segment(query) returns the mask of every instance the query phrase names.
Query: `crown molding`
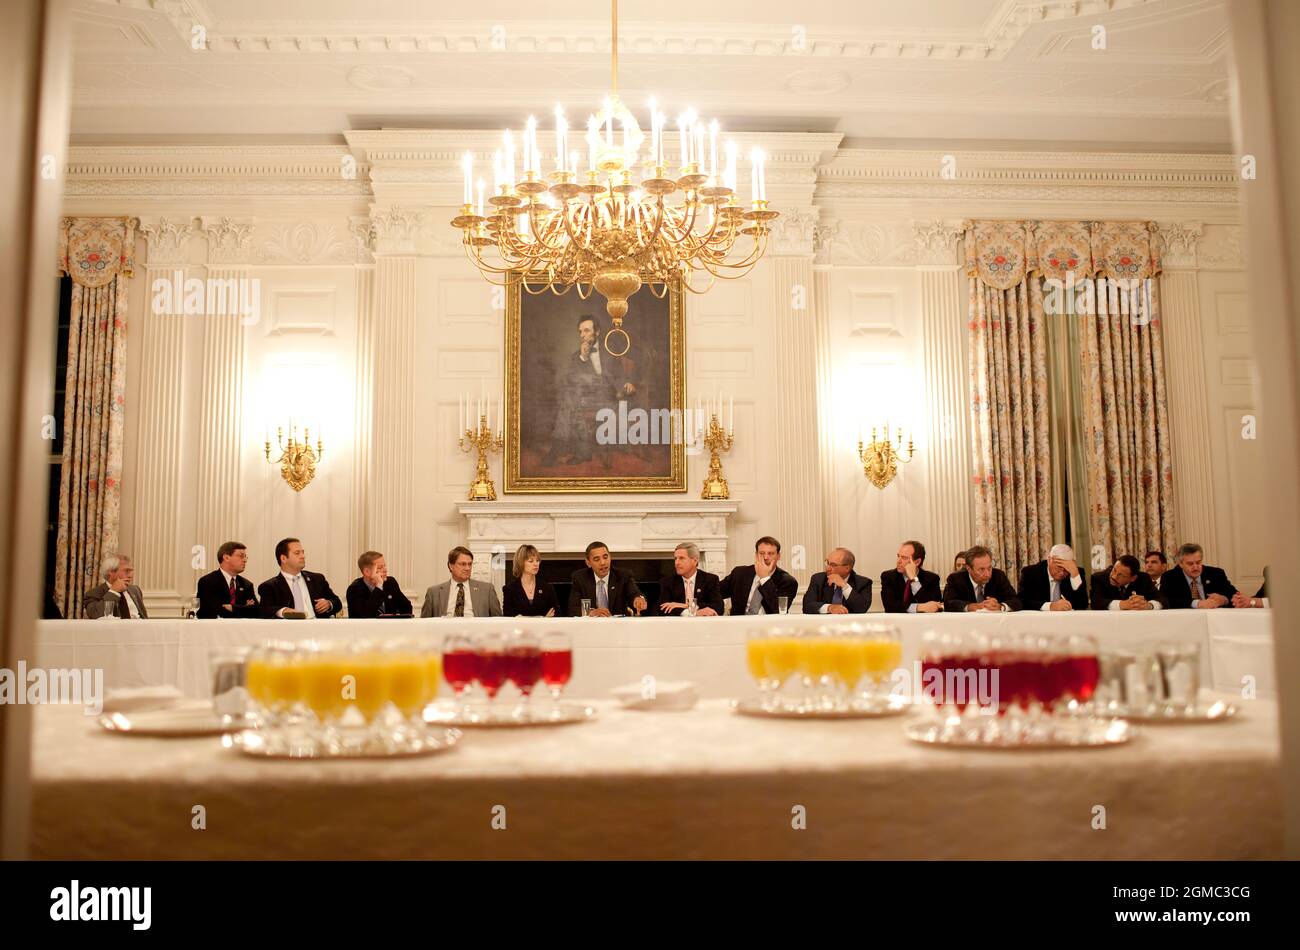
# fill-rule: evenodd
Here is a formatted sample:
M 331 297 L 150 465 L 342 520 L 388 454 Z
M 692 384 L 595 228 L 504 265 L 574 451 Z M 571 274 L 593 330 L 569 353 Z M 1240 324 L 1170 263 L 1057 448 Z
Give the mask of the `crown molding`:
M 646 22 L 623 18 L 619 24 L 619 53 L 628 56 L 651 55 L 659 57 L 742 56 L 848 60 L 1003 60 L 1032 26 L 1049 21 L 1079 20 L 1155 4 L 1155 0 L 1003 0 L 978 29 L 956 32 L 939 24 L 911 29 L 846 29 L 794 23 L 711 23 L 707 19 L 686 23 Z M 389 21 L 381 31 L 366 21 L 343 21 L 325 26 L 319 21 L 220 22 L 197 0 L 171 0 L 155 4 L 188 46 L 197 27 L 203 28 L 208 52 L 257 56 L 335 53 L 525 54 L 539 56 L 607 55 L 611 48 L 609 19 L 568 20 L 558 28 L 554 19 L 522 19 L 505 22 L 463 20 L 444 30 L 430 29 L 430 20 Z M 137 8 L 140 0 L 97 0 L 105 6 Z M 1202 56 L 1214 55 L 1215 47 L 1200 52 Z

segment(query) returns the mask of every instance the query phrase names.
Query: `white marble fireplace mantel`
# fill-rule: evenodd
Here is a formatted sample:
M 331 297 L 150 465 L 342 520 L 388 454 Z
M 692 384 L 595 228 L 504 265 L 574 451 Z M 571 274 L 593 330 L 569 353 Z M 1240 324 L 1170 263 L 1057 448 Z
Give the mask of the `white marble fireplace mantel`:
M 702 569 L 721 575 L 726 573 L 728 522 L 739 506 L 732 501 L 705 501 L 697 499 L 606 495 L 602 496 L 541 496 L 484 502 L 459 502 L 456 509 L 468 520 L 467 543 L 475 558 L 473 577 L 501 587 L 506 579 L 506 563 L 520 544 L 531 543 L 544 554 L 582 557 L 587 544 L 594 539 L 607 543 L 616 559 L 620 555 L 661 555 L 669 559 L 677 544 L 689 541 L 700 545 Z

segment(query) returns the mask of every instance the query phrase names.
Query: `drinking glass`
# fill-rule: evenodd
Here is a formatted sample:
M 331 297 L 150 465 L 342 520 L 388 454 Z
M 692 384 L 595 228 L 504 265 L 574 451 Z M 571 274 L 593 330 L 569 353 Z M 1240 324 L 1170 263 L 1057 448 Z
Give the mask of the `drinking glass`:
M 867 671 L 866 640 L 859 624 L 845 624 L 832 632 L 829 648 L 833 676 L 842 689 L 836 700 L 837 707 L 846 709 L 855 706 L 857 699 L 856 687 Z
M 564 631 L 548 629 L 540 641 L 542 679 L 549 690 L 552 702 L 552 715 L 558 717 L 561 693 L 572 676 L 572 637 Z
M 955 631 L 928 630 L 923 634 L 920 653 L 921 663 L 921 681 L 918 685 L 921 695 L 932 704 L 936 714 L 943 717 L 962 715 L 966 706 L 965 692 L 958 696 L 956 671 L 962 661 L 962 654 L 967 639 Z
M 852 629 L 862 660 L 862 668 L 871 686 L 864 692 L 863 698 L 868 706 L 876 707 L 888 701 L 889 690 L 882 688 L 891 674 L 901 665 L 902 656 L 901 635 L 899 628 L 891 624 L 879 623 L 853 623 Z
M 778 597 L 778 613 L 783 614 L 788 613 L 789 605 L 789 597 L 782 595 Z
M 800 666 L 806 698 L 804 709 L 832 709 L 836 706 L 835 683 L 833 679 L 835 646 L 832 640 L 837 631 L 829 625 L 821 625 L 799 637 Z
M 1065 689 L 1066 699 L 1065 710 L 1072 714 L 1089 711 L 1094 708 L 1094 699 L 1100 678 L 1100 652 L 1096 638 L 1085 635 L 1071 635 L 1063 639 L 1067 658 Z
M 1137 656 L 1129 651 L 1107 651 L 1099 655 L 1100 680 L 1096 695 L 1096 705 L 1110 715 L 1123 716 L 1132 709 L 1140 708 L 1137 695 L 1141 690 L 1141 683 L 1135 691 L 1131 676 L 1137 662 Z
M 800 640 L 793 629 L 783 626 L 768 629 L 768 643 L 765 649 L 765 671 L 774 684 L 773 701 L 776 708 L 787 708 L 786 696 L 782 695 L 781 691 L 791 676 L 800 671 Z
M 453 689 L 457 703 L 459 715 L 467 715 L 468 707 L 465 698 L 466 691 L 474 684 L 478 674 L 478 659 L 472 638 L 464 632 L 456 632 L 447 636 L 444 641 L 442 655 L 442 669 L 444 678 Z
M 489 719 L 494 717 L 496 708 L 495 701 L 501 686 L 508 679 L 510 659 L 506 652 L 507 644 L 505 635 L 498 632 L 489 632 L 477 637 L 475 643 L 475 654 L 477 662 L 477 678 L 488 699 L 486 714 Z
M 581 609 L 580 613 L 583 618 L 589 616 L 592 601 L 584 597 L 581 601 Z
M 749 673 L 757 682 L 760 692 L 760 706 L 767 711 L 775 708 L 776 693 L 781 681 L 771 674 L 769 658 L 772 652 L 773 638 L 766 630 L 751 630 L 746 635 L 746 660 Z
M 508 662 L 507 672 L 509 677 L 521 694 L 521 699 L 513 714 L 516 718 L 529 719 L 530 709 L 529 702 L 532 691 L 538 681 L 542 679 L 542 658 L 539 640 L 536 635 L 525 630 L 515 629 L 509 636 L 506 647 Z
M 1199 695 L 1200 675 L 1200 643 L 1190 642 L 1163 642 L 1154 645 L 1152 662 L 1148 666 L 1149 671 L 1148 688 L 1156 712 L 1171 716 L 1189 714 L 1195 709 Z
M 196 597 L 192 597 L 186 602 L 186 606 L 182 610 L 182 615 L 183 619 L 196 619 L 198 611 L 200 607 L 200 600 Z
M 246 685 L 245 665 L 248 652 L 245 648 L 220 648 L 210 652 L 210 669 L 212 677 L 213 712 L 226 721 L 245 718 L 248 706 L 249 694 Z
M 687 602 L 684 613 L 689 616 L 693 617 L 697 615 L 697 601 L 693 595 Z

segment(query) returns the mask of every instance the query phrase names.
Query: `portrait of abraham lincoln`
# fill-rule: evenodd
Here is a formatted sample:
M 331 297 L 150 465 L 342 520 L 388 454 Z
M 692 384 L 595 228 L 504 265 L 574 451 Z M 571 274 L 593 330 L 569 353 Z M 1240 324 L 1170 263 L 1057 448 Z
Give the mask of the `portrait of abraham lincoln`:
M 684 399 L 684 316 L 680 290 L 672 289 L 660 300 L 645 285 L 630 297 L 622 328 L 626 335 L 615 333 L 602 296 L 594 293 L 584 301 L 573 289 L 564 294 L 533 294 L 512 282 L 507 303 L 505 369 L 507 406 L 504 491 L 508 493 L 575 492 L 685 491 L 685 461 L 679 421 Z

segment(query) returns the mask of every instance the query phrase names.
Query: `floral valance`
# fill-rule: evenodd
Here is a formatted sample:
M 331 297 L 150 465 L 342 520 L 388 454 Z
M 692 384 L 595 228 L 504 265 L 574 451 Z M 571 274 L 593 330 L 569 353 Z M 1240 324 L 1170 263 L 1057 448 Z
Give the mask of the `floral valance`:
M 64 217 L 61 223 L 59 242 L 59 271 L 69 275 L 75 283 L 92 288 L 106 285 L 120 274 L 129 277 L 133 274 L 136 218 L 120 217 Z
M 1017 285 L 1030 273 L 1064 280 L 1069 274 L 1076 280 L 1098 277 L 1117 279 L 1143 279 L 1159 273 L 1162 269 L 1157 243 L 1157 225 L 1152 222 L 1019 221 L 988 220 L 967 223 L 965 229 L 966 273 L 995 288 L 1008 289 Z

